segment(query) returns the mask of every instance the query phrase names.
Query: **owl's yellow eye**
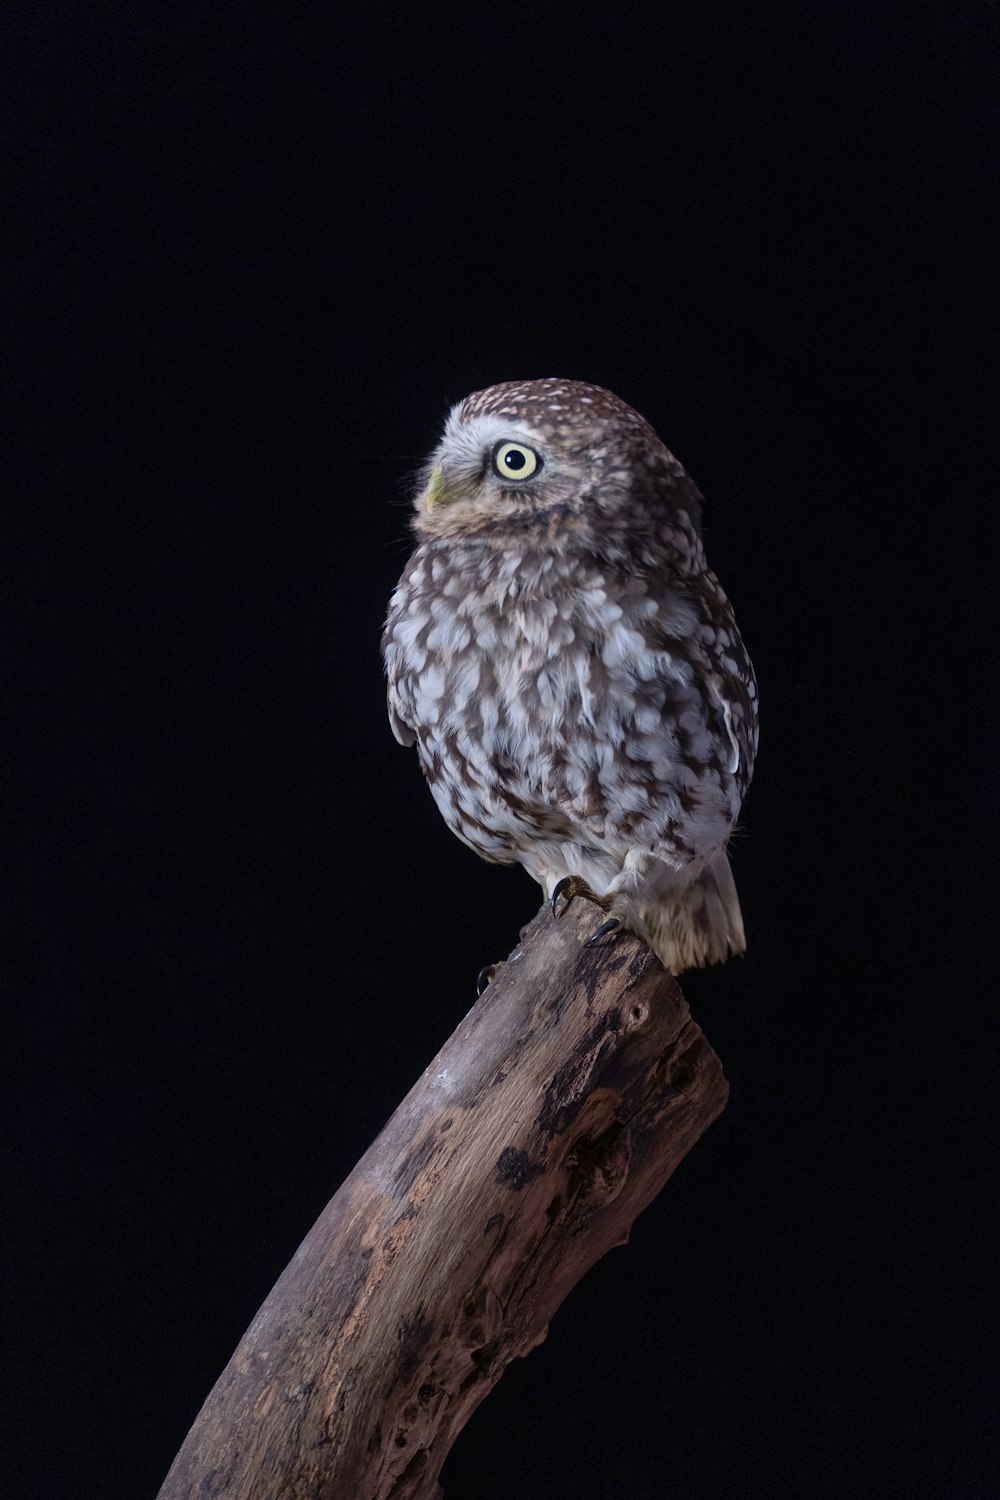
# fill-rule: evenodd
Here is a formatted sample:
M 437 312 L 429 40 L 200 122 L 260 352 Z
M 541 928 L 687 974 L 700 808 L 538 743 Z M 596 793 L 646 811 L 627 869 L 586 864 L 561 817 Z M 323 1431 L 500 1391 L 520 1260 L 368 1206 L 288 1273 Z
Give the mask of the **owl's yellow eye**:
M 508 441 L 499 444 L 493 449 L 492 464 L 495 475 L 506 481 L 519 481 L 527 479 L 534 475 L 541 465 L 540 456 L 531 449 L 521 444 Z

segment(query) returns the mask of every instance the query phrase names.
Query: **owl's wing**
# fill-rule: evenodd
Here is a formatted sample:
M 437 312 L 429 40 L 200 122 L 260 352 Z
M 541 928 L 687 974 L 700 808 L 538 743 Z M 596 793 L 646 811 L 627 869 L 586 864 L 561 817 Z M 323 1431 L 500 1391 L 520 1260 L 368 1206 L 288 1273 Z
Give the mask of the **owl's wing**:
M 707 571 L 692 579 L 663 578 L 660 588 L 661 610 L 644 627 L 651 645 L 669 661 L 686 661 L 691 680 L 700 691 L 705 719 L 723 773 L 733 778 L 740 798 L 750 783 L 757 744 L 757 690 L 752 666 L 727 598 L 713 575 Z
M 383 652 L 385 660 L 387 677 L 387 704 L 390 723 L 394 736 L 400 744 L 409 747 L 416 743 L 417 735 L 415 730 L 412 697 L 412 674 L 407 674 L 401 665 L 398 647 L 392 632 L 392 621 L 383 638 Z
M 388 708 L 388 719 L 401 746 L 417 744 L 413 696 L 414 675 L 406 669 L 405 662 L 396 633 L 400 612 L 393 607 L 388 618 L 382 642 L 382 656 L 385 662 L 385 696 Z
M 427 620 L 425 612 L 412 617 L 409 611 L 412 583 L 410 576 L 418 554 L 414 554 L 407 566 L 397 588 L 392 596 L 381 642 L 381 647 L 387 681 L 387 705 L 391 728 L 397 741 L 405 747 L 412 747 L 417 740 L 413 699 L 414 673 L 407 670 L 408 653 L 412 651 L 419 636 L 426 630 Z
M 727 673 L 723 675 L 713 671 L 707 679 L 709 693 L 721 716 L 728 756 L 725 762 L 726 771 L 736 779 L 742 794 L 751 778 L 756 747 L 755 687 L 751 676 L 747 682 Z
M 411 747 L 416 743 L 417 735 L 411 727 L 401 716 L 396 707 L 391 686 L 388 697 L 388 707 L 390 724 L 395 737 L 400 744 L 406 747 Z
M 703 628 L 700 642 L 705 661 L 705 677 L 709 696 L 720 719 L 723 742 L 728 751 L 725 770 L 735 777 L 741 796 L 750 782 L 757 745 L 757 687 L 752 666 L 727 599 L 712 575 L 706 581 L 709 585 L 701 601 Z

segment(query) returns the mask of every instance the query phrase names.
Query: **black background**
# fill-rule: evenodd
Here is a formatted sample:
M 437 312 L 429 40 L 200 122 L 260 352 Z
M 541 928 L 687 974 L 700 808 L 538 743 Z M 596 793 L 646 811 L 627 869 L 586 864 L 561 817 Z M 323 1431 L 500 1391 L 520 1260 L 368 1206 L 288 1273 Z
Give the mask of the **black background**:
M 313 1219 L 471 1002 L 477 968 L 510 948 L 537 900 L 525 874 L 483 865 L 446 832 L 411 756 L 389 734 L 377 646 L 386 601 L 407 554 L 407 476 L 434 443 L 449 403 L 494 380 L 555 374 L 609 385 L 650 419 L 705 491 L 707 552 L 733 599 L 762 684 L 762 751 L 734 859 L 751 944 L 747 960 L 687 978 L 684 990 L 732 1080 L 731 1104 L 633 1232 L 577 1289 L 537 1353 L 513 1367 L 461 1437 L 443 1475 L 447 1496 L 992 1496 L 1000 1492 L 996 1463 L 994 1098 L 997 805 L 993 466 L 986 467 L 995 242 L 996 28 L 985 4 L 773 6 L 468 7 L 180 5 L 6 6 L 13 128 L 12 405 L 17 443 L 10 522 L 15 869 L 8 961 L 14 1179 L 4 1217 L 10 1256 L 12 1495 L 151 1498 L 214 1378 Z

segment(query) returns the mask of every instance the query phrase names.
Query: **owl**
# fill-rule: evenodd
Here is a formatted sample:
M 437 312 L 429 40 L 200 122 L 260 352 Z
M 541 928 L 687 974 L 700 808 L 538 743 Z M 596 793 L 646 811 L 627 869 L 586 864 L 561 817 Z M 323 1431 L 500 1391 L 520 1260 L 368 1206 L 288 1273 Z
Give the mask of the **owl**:
M 752 773 L 757 740 L 757 685 L 729 603 L 704 557 L 700 492 L 644 419 L 611 392 L 582 382 L 552 378 L 504 383 L 475 393 L 455 405 L 416 489 L 413 526 L 418 542 L 391 600 L 383 641 L 391 725 L 400 743 L 415 747 L 435 801 L 450 829 L 487 861 L 523 864 L 556 912 L 561 900 L 587 896 L 606 914 L 592 938 L 624 928 L 645 940 L 671 974 L 724 959 L 745 949 L 744 925 L 726 848 Z

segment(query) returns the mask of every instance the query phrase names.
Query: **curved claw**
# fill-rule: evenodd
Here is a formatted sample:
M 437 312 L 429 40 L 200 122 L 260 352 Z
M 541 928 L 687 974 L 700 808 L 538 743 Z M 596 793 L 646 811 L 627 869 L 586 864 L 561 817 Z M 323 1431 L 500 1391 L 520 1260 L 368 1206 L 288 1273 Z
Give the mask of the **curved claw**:
M 623 923 L 617 918 L 611 917 L 592 933 L 590 937 L 585 940 L 584 946 L 595 946 L 603 937 L 621 927 Z
M 567 897 L 567 904 L 572 898 L 572 892 L 570 889 L 575 883 L 572 877 L 567 876 L 560 879 L 553 890 L 551 900 L 551 909 L 553 917 L 557 916 L 557 910 L 559 898 L 569 892 L 571 893 Z
M 477 997 L 481 997 L 491 981 L 493 980 L 496 974 L 498 966 L 497 964 L 488 964 L 481 969 L 478 974 L 476 983 L 477 991 Z

